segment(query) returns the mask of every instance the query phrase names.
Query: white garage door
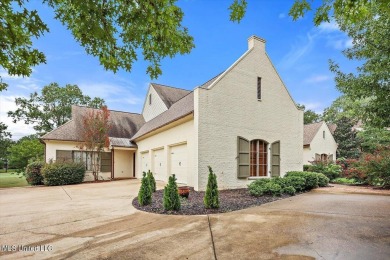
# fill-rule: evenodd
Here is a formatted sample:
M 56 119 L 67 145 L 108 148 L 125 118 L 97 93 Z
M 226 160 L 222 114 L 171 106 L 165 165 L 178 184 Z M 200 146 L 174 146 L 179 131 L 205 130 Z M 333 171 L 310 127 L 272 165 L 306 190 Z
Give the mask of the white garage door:
M 187 162 L 187 144 L 184 144 L 180 145 L 171 147 L 170 152 L 170 174 L 175 174 L 178 183 L 187 184 L 188 179 L 187 178 L 187 169 L 188 171 Z
M 144 172 L 148 172 L 148 170 L 151 170 L 149 159 L 149 152 L 143 152 L 145 153 L 141 153 L 141 175 Z
M 153 162 L 153 173 L 156 180 L 159 180 L 166 181 L 165 176 L 164 168 L 165 166 L 164 153 L 164 149 L 161 149 L 153 151 L 153 158 L 152 156 Z

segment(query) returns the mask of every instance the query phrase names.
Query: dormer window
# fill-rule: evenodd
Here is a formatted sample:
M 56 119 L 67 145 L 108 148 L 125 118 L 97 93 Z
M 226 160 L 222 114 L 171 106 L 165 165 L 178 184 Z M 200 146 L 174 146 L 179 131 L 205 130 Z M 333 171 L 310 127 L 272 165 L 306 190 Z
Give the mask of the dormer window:
M 149 94 L 149 105 L 153 104 L 152 103 L 152 96 L 153 95 Z
M 259 76 L 257 79 L 257 99 L 260 100 L 261 100 L 261 79 Z

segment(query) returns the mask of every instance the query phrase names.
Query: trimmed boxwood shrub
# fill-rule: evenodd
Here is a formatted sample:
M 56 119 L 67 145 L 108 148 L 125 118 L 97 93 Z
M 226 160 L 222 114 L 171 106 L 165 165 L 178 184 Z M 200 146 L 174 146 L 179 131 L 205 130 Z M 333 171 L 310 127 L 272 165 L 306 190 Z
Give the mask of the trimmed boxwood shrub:
M 292 186 L 287 186 L 282 189 L 282 193 L 292 195 L 292 196 L 295 195 L 296 191 L 294 187 Z
M 293 171 L 289 172 L 287 172 L 286 177 L 294 176 L 303 177 L 305 180 L 305 190 L 310 190 L 314 188 L 318 187 L 318 178 L 317 173 L 311 172 Z
M 318 178 L 318 186 L 320 187 L 324 187 L 328 186 L 329 182 L 329 178 L 323 174 L 321 173 L 316 173 Z
M 44 165 L 44 163 L 40 161 L 36 161 L 28 164 L 25 171 L 25 175 L 27 182 L 31 185 L 42 185 L 44 179 L 42 175 L 41 170 Z
M 282 192 L 282 186 L 277 182 L 281 183 L 282 181 L 278 178 L 273 178 L 271 179 L 259 179 L 255 181 L 248 185 L 249 193 L 253 196 L 271 195 L 276 196 L 280 196 Z
M 288 176 L 284 178 L 285 181 L 287 186 L 292 186 L 295 190 L 296 192 L 300 192 L 305 190 L 305 187 L 306 181 L 304 177 L 296 176 Z
M 50 186 L 66 185 L 73 184 L 77 184 L 82 182 L 84 178 L 85 174 L 85 166 L 83 163 L 63 162 L 57 162 L 50 164 L 46 164 L 42 169 L 42 174 L 44 178 L 44 184 Z

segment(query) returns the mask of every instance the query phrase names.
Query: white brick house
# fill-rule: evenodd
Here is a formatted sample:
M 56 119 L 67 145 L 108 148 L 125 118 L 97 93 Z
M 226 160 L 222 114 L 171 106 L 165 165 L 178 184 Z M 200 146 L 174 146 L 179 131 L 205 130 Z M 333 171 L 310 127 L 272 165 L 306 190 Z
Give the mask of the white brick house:
M 253 35 L 248 41 L 248 50 L 224 72 L 191 91 L 171 87 L 152 83 L 149 88 L 141 115 L 129 114 L 129 120 L 138 119 L 127 136 L 113 132 L 111 150 L 112 154 L 110 178 L 116 178 L 118 164 L 124 164 L 120 160 L 127 160 L 134 168 L 127 171 L 126 176 L 140 178 L 143 171 L 152 170 L 157 180 L 166 181 L 171 174 L 175 174 L 179 183 L 186 184 L 198 190 L 204 190 L 207 182 L 208 164 L 212 167 L 218 178 L 218 184 L 221 189 L 245 187 L 252 179 L 274 176 L 279 176 L 290 170 L 302 170 L 303 160 L 303 111 L 298 109 L 265 51 L 265 41 Z M 52 139 L 57 129 L 41 138 L 46 144 L 46 155 L 51 154 L 53 158 L 59 142 L 65 142 L 63 136 Z M 120 159 L 116 155 L 120 149 L 124 156 Z M 121 147 L 115 146 L 115 142 L 126 144 Z M 55 159 L 46 156 L 46 160 Z

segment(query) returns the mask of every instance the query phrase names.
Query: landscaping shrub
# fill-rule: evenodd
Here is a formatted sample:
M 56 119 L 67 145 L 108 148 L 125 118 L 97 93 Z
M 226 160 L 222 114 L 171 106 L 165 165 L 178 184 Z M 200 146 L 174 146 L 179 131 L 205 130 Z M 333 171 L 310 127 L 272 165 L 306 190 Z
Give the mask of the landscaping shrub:
M 367 180 L 370 185 L 378 185 L 384 188 L 390 188 L 390 146 L 386 147 L 379 147 L 374 153 L 370 154 L 364 154 L 362 160 L 362 164 L 363 170 L 367 175 Z
M 310 190 L 314 188 L 318 187 L 318 178 L 317 173 L 311 172 L 306 172 L 294 171 L 290 171 L 292 172 L 287 172 L 286 177 L 294 176 L 303 177 L 305 180 L 305 190 Z
M 318 186 L 320 187 L 324 187 L 328 186 L 329 182 L 329 178 L 323 174 L 321 173 L 316 173 L 318 178 Z
M 291 196 L 295 195 L 296 191 L 296 189 L 292 186 L 287 186 L 282 189 L 282 193 L 290 195 L 293 195 Z
M 309 165 L 307 171 L 312 172 L 322 173 L 323 174 L 331 180 L 332 180 L 339 177 L 342 172 L 342 167 L 332 162 L 315 161 L 311 163 L 313 164 L 311 165 Z
M 42 175 L 41 170 L 44 165 L 44 163 L 40 161 L 36 161 L 28 164 L 25 171 L 25 175 L 27 182 L 31 185 L 42 185 L 44 180 L 43 176 Z
M 312 166 L 310 165 L 303 165 L 303 171 L 309 171 L 309 168 Z
M 141 206 L 148 205 L 152 202 L 152 188 L 150 184 L 150 181 L 146 173 L 144 171 L 143 173 L 143 178 L 142 176 L 141 186 L 138 195 L 138 201 Z
M 173 173 L 173 175 L 169 177 L 168 184 L 165 186 L 163 196 L 163 204 L 164 208 L 166 211 L 173 210 L 180 210 L 180 206 L 181 207 L 177 184 L 175 175 Z
M 156 182 L 152 172 L 149 170 L 148 169 L 147 176 L 147 177 L 149 181 L 152 193 L 153 192 L 157 191 L 156 190 Z
M 83 181 L 85 174 L 85 167 L 84 163 L 62 162 L 57 162 L 50 164 L 46 164 L 42 169 L 42 174 L 44 178 L 44 184 L 50 186 L 64 185 L 81 183 Z
M 342 178 L 337 178 L 331 181 L 334 183 L 341 184 L 350 184 L 352 185 L 357 184 L 361 184 L 354 179 Z
M 282 187 L 278 184 L 272 181 L 263 186 L 263 194 L 265 194 L 275 196 L 281 196 L 282 192 Z
M 219 208 L 219 194 L 216 174 L 213 173 L 212 169 L 209 165 L 208 167 L 209 171 L 208 181 L 204 198 L 204 204 L 206 208 Z
M 276 196 L 280 196 L 282 192 L 282 185 L 281 187 L 282 182 L 283 181 L 279 180 L 283 178 L 274 178 L 270 179 L 259 179 L 255 181 L 248 185 L 249 193 L 253 196 L 271 195 Z M 277 182 L 281 183 L 279 184 Z
M 306 181 L 304 177 L 296 176 L 288 176 L 284 177 L 287 186 L 292 186 L 295 190 L 296 192 L 300 192 L 305 190 L 305 185 Z

